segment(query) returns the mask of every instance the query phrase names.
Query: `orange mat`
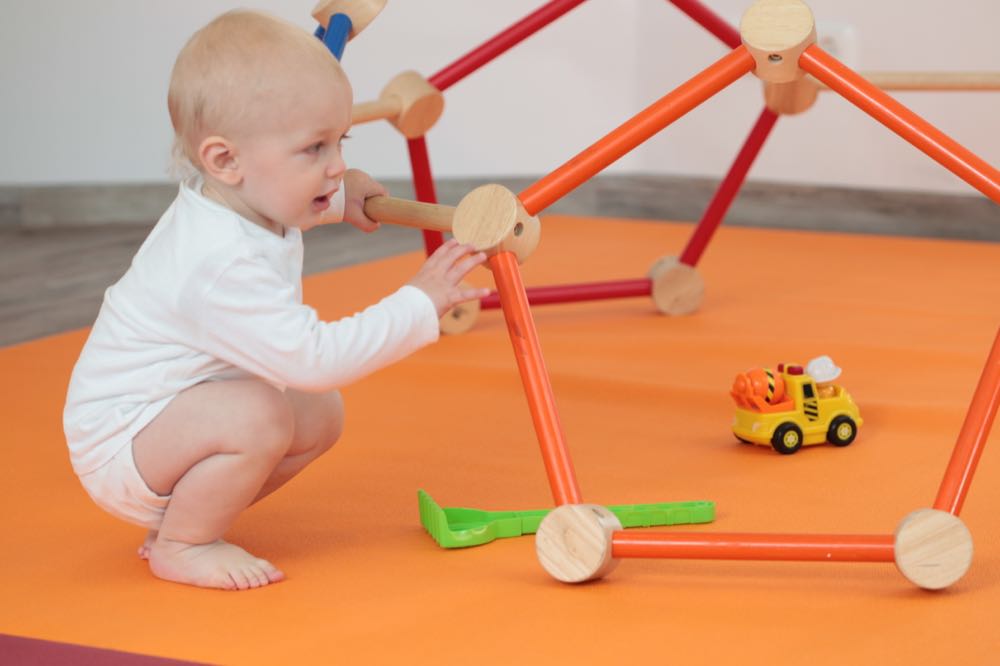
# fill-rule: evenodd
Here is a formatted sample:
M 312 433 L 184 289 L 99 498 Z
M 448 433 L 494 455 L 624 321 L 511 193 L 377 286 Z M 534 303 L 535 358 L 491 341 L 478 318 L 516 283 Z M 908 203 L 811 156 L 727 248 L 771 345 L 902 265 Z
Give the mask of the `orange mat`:
M 72 332 L 0 350 L 3 463 L 0 467 L 1 633 L 198 661 L 233 664 L 428 663 L 623 663 L 630 659 L 679 664 L 993 664 L 1000 650 L 994 619 L 1000 612 L 1000 440 L 992 434 L 962 513 L 977 549 L 969 574 L 946 591 L 931 594 L 913 587 L 889 564 L 780 563 L 626 560 L 602 582 L 573 587 L 553 581 L 537 564 L 532 537 L 508 539 L 468 550 L 443 551 L 421 530 L 415 492 L 423 487 L 443 506 L 513 509 L 543 508 L 552 502 L 501 313 L 485 312 L 472 332 L 447 339 L 345 390 L 349 422 L 342 442 L 292 484 L 241 516 L 230 537 L 282 566 L 289 580 L 246 594 L 205 591 L 155 580 L 134 554 L 143 532 L 105 515 L 90 502 L 70 471 L 60 422 L 65 386 L 86 331 Z M 535 308 L 535 318 L 584 500 L 604 504 L 706 499 L 717 502 L 716 523 L 677 530 L 891 534 L 906 513 L 931 505 L 1000 319 L 1000 245 L 723 227 L 701 264 L 708 292 L 701 313 L 680 319 L 657 316 L 648 298 Z M 729 430 L 733 406 L 727 392 L 737 370 L 831 354 L 866 420 L 857 441 L 847 448 L 809 447 L 790 457 L 737 443 Z M 641 277 L 659 254 L 678 254 L 692 226 L 558 217 L 544 219 L 542 245 L 523 270 L 528 285 Z M 350 313 L 407 280 L 421 260 L 413 254 L 309 278 L 305 297 L 328 319 Z

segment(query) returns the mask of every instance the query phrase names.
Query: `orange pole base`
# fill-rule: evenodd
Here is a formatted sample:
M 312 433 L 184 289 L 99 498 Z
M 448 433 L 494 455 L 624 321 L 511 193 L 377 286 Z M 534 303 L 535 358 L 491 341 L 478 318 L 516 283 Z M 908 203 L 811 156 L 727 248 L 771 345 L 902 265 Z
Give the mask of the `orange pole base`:
M 617 531 L 612 536 L 612 557 L 619 558 L 725 559 L 730 560 L 818 561 L 843 562 L 894 562 L 894 537 L 890 535 L 803 535 L 734 533 L 666 533 Z
M 1000 331 L 999 329 L 976 389 L 936 498 L 933 508 L 958 515 L 964 502 L 974 473 L 988 437 L 1000 403 Z
M 526 394 L 552 492 L 557 505 L 582 503 L 581 495 L 556 408 L 550 381 L 541 351 L 533 319 L 515 255 L 510 252 L 501 252 L 490 257 L 488 261 L 493 273 L 508 331 Z

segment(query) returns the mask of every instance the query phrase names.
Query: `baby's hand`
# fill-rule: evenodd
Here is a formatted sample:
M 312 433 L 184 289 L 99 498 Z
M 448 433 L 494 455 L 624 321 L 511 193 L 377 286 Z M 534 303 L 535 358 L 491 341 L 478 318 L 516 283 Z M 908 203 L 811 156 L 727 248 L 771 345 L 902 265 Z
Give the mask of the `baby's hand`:
M 370 197 L 389 194 L 386 189 L 364 172 L 356 169 L 350 169 L 345 172 L 342 185 L 345 189 L 345 197 L 344 220 L 364 232 L 372 232 L 379 228 L 380 224 L 366 215 L 364 211 L 365 200 Z
M 436 308 L 439 317 L 443 316 L 449 309 L 462 302 L 485 297 L 491 292 L 485 288 L 474 288 L 461 285 L 461 280 L 475 267 L 483 263 L 486 259 L 485 253 L 479 252 L 471 254 L 473 247 L 467 244 L 462 244 L 451 238 L 429 256 L 419 271 L 408 283 L 421 289 L 430 297 Z

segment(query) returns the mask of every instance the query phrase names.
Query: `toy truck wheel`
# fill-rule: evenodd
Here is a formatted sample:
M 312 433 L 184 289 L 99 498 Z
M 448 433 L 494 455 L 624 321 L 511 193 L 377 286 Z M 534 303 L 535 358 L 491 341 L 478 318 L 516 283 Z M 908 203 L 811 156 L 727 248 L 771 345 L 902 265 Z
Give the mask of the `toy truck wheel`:
M 842 415 L 836 417 L 832 420 L 827 433 L 827 440 L 832 444 L 839 447 L 847 446 L 853 442 L 857 434 L 857 426 L 853 419 L 847 416 Z
M 776 451 L 782 454 L 793 454 L 801 448 L 803 440 L 803 434 L 800 428 L 793 423 L 787 422 L 778 426 L 773 435 L 771 440 L 772 446 Z

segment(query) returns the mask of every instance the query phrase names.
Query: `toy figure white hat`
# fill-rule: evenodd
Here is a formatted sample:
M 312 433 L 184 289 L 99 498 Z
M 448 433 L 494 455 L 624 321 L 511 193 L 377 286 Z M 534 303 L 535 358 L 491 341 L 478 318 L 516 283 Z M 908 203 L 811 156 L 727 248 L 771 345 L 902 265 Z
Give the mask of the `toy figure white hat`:
M 826 382 L 834 380 L 841 374 L 842 370 L 837 366 L 829 356 L 823 355 L 809 361 L 806 367 L 806 371 L 816 382 Z

